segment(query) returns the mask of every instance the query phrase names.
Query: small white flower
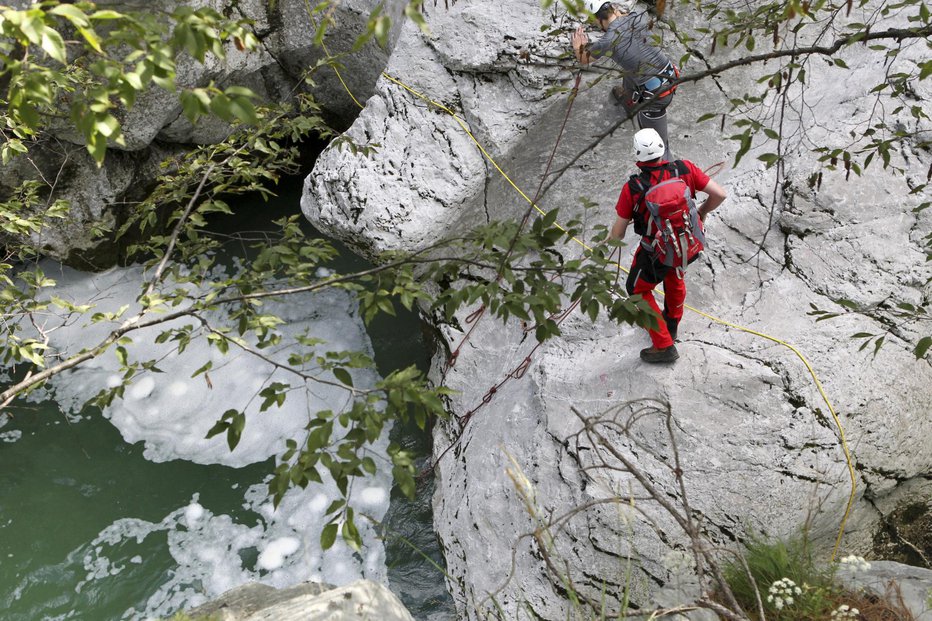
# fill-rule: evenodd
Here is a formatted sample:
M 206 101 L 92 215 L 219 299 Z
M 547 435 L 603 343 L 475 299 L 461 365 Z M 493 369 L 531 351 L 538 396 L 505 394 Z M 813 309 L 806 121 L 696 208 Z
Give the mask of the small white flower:
M 767 601 L 772 604 L 777 610 L 781 610 L 785 607 L 794 605 L 795 600 L 794 595 L 801 595 L 802 589 L 796 585 L 793 581 L 788 578 L 783 578 L 774 582 L 768 590 L 768 594 Z
M 842 604 L 830 614 L 832 621 L 857 621 L 859 618 L 859 610 L 856 608 L 852 608 L 845 604 Z

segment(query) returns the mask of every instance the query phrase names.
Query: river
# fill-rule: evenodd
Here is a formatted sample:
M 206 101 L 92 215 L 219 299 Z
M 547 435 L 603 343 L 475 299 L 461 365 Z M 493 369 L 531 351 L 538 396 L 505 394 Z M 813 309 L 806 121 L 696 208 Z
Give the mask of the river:
M 432 480 L 421 485 L 414 501 L 405 500 L 393 486 L 383 508 L 377 483 L 363 489 L 360 497 L 372 499 L 372 512 L 381 516 L 382 530 L 369 529 L 362 556 L 340 545 L 325 553 L 315 547 L 320 528 L 313 510 L 331 497 L 313 488 L 284 502 L 274 516 L 264 492 L 264 480 L 274 467 L 272 458 L 232 463 L 201 463 L 201 445 L 181 443 L 177 430 L 167 450 L 160 439 L 179 424 L 172 421 L 173 403 L 195 400 L 188 383 L 159 384 L 144 377 L 127 390 L 126 405 L 106 411 L 62 407 L 63 398 L 18 403 L 12 419 L 0 429 L 0 608 L 4 621 L 145 619 L 167 617 L 179 609 L 198 604 L 241 582 L 255 579 L 280 587 L 310 578 L 339 585 L 363 576 L 386 581 L 418 619 L 436 621 L 452 618 L 452 604 L 436 564 L 443 564 L 431 524 Z M 425 371 L 430 354 L 419 318 L 402 310 L 396 318 L 377 318 L 366 331 L 381 376 L 414 363 Z M 299 211 L 300 179 L 291 179 L 280 188 L 277 201 L 236 217 L 235 226 L 245 230 L 268 229 L 271 219 Z M 63 272 L 56 275 L 66 281 L 120 293 L 119 279 L 136 275 L 123 270 L 110 270 L 103 278 Z M 427 434 L 415 428 L 393 428 L 390 439 L 416 452 L 422 464 L 429 452 Z M 320 313 L 329 331 L 342 337 L 356 329 L 341 316 L 339 299 Z M 214 421 L 223 413 L 214 389 L 209 404 L 216 410 L 196 413 Z M 354 269 L 365 265 L 361 259 L 348 255 L 332 269 Z M 107 369 L 100 369 L 72 385 L 106 380 Z M 109 304 L 131 303 L 116 296 Z M 191 422 L 187 412 L 180 424 Z M 161 389 L 166 398 L 154 399 Z

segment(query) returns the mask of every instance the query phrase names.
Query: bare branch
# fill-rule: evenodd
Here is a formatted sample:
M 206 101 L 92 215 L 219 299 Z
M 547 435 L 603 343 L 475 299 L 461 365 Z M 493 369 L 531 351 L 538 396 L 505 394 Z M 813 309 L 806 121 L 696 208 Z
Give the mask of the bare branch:
M 699 81 L 710 76 L 716 76 L 731 69 L 778 58 L 814 55 L 821 55 L 832 56 L 844 46 L 856 43 L 865 43 L 869 41 L 887 39 L 897 41 L 901 41 L 909 39 L 924 39 L 932 37 L 932 24 L 921 28 L 911 29 L 902 29 L 896 28 L 875 32 L 857 33 L 836 39 L 831 45 L 823 46 L 816 45 L 805 47 L 792 48 L 748 56 L 733 60 L 700 72 L 682 75 L 676 80 L 677 84 Z

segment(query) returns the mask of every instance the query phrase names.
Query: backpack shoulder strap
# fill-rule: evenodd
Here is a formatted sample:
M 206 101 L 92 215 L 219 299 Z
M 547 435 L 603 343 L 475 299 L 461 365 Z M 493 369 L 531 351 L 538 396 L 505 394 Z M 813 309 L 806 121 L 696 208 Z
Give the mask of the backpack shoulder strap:
M 686 165 L 682 160 L 676 160 L 670 164 L 674 172 L 675 176 L 685 176 L 689 173 L 689 169 Z
M 629 184 L 632 195 L 643 194 L 651 186 L 649 171 L 643 170 L 631 175 L 629 179 Z
M 630 176 L 628 183 L 634 205 L 634 211 L 638 211 L 643 198 L 651 186 L 650 171 L 646 170 L 642 170 L 637 173 Z

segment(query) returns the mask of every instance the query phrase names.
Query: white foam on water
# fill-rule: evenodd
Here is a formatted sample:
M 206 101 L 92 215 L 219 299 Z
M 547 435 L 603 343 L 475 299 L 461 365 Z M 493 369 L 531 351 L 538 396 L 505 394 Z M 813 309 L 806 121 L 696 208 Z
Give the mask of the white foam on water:
M 126 612 L 123 619 L 164 618 L 182 608 L 192 608 L 246 582 L 258 582 L 281 588 L 307 581 L 318 581 L 341 586 L 363 577 L 386 583 L 385 553 L 370 522 L 360 517 L 358 528 L 365 544 L 361 553 L 356 553 L 339 539 L 330 550 L 323 551 L 319 542 L 325 506 L 312 510 L 316 497 L 322 496 L 319 490 L 294 488 L 285 495 L 277 510 L 269 511 L 265 484 L 249 486 L 245 496 L 246 504 L 257 518 L 251 525 L 238 522 L 228 515 L 217 515 L 202 506 L 196 494 L 189 504 L 174 511 L 158 523 L 129 518 L 116 521 L 97 536 L 83 559 L 86 574 L 78 592 L 93 584 L 100 591 L 128 564 L 142 562 L 135 546 L 154 536 L 166 537 L 168 549 L 176 564 L 169 577 L 148 599 L 144 606 Z
M 388 492 L 385 488 L 379 487 L 367 487 L 360 492 L 358 499 L 361 505 L 371 507 L 377 507 L 388 502 Z
M 193 502 L 185 508 L 184 513 L 185 523 L 190 527 L 194 527 L 198 521 L 204 516 L 205 510 L 198 502 Z
M 284 564 L 286 558 L 296 552 L 300 548 L 301 544 L 300 540 L 294 537 L 281 537 L 268 542 L 264 547 L 259 555 L 257 564 L 261 569 L 270 571 L 281 568 Z
M 173 341 L 157 345 L 155 338 L 165 329 L 198 323 L 189 317 L 129 334 L 134 342 L 126 347 L 132 360 L 155 360 L 163 373 L 142 373 L 127 387 L 123 400 L 116 400 L 104 411 L 128 443 L 144 442 L 146 457 L 156 462 L 180 458 L 200 463 L 239 466 L 259 462 L 282 452 L 286 438 L 301 438 L 310 414 L 320 410 L 340 411 L 348 402 L 349 395 L 329 373 L 320 373 L 321 379 L 333 381 L 337 386 L 315 384 L 308 390 L 291 390 L 283 406 L 259 412 L 262 400 L 256 392 L 274 382 L 299 386 L 303 380 L 232 346 L 227 356 L 208 346 L 203 338 L 192 342 L 180 356 Z M 96 275 L 45 265 L 46 273 L 57 281 L 54 295 L 81 304 L 93 299 L 96 312 L 114 312 L 127 303 L 131 305 L 122 317 L 110 322 L 73 321 L 60 326 L 50 319 L 45 328 L 58 328 L 51 332 L 51 347 L 60 352 L 73 353 L 90 344 L 102 341 L 108 333 L 139 308 L 133 301 L 140 292 L 144 276 L 141 267 L 113 269 Z M 306 332 L 327 342 L 325 348 L 336 351 L 363 351 L 371 354 L 371 345 L 361 321 L 355 299 L 342 290 L 293 296 L 281 301 L 265 300 L 263 312 L 281 317 L 286 323 L 276 329 L 284 335 L 283 344 Z M 103 387 L 118 385 L 120 374 L 116 354 L 109 352 L 51 380 L 53 395 L 64 410 L 74 413 Z M 223 433 L 208 441 L 204 438 L 221 414 L 230 408 L 246 412 L 247 426 L 235 451 L 229 452 Z M 379 379 L 371 370 L 351 370 L 355 386 L 365 389 Z M 283 365 L 292 351 L 284 346 L 262 349 L 262 355 Z M 231 324 L 222 313 L 207 313 L 208 321 L 219 327 Z M 209 360 L 214 366 L 207 374 L 190 377 Z
M 22 430 L 11 430 L 11 431 L 0 433 L 0 442 L 9 443 L 13 443 L 19 441 L 22 437 Z
M 387 433 L 370 450 L 379 468 L 351 498 L 364 547 L 358 554 L 340 540 L 328 551 L 320 549 L 320 533 L 327 521 L 324 511 L 341 494 L 327 472 L 321 472 L 324 483 L 290 490 L 274 510 L 265 483 L 245 486 L 243 504 L 254 516 L 247 524 L 202 506 L 197 496 L 156 523 L 130 518 L 118 520 L 99 534 L 83 559 L 86 575 L 78 590 L 96 582 L 118 579 L 113 575 L 143 556 L 133 547 L 157 533 L 165 537 L 168 550 L 177 565 L 140 610 L 127 610 L 124 619 L 167 617 L 180 608 L 190 608 L 246 582 L 257 581 L 280 588 L 311 580 L 343 585 L 363 577 L 387 583 L 384 547 L 364 514 L 380 521 L 388 509 L 391 480 Z M 164 329 L 197 323 L 189 318 L 131 334 L 132 344 L 126 346 L 131 360 L 155 360 L 163 373 L 141 373 L 104 412 L 128 443 L 144 442 L 144 457 L 156 462 L 180 458 L 199 463 L 238 466 L 264 461 L 283 452 L 285 439 L 296 438 L 301 445 L 309 417 L 321 410 L 341 411 L 349 402 L 349 395 L 328 372 L 319 377 L 337 383 L 290 391 L 283 407 L 260 412 L 257 391 L 272 382 L 300 385 L 299 378 L 232 347 L 226 356 L 199 340 L 177 355 L 172 342 L 157 344 L 155 339 Z M 135 311 L 144 275 L 140 267 L 113 269 L 97 275 L 45 266 L 46 273 L 58 282 L 54 294 L 77 304 L 96 303 L 95 312 L 114 312 L 126 303 L 131 307 L 115 322 L 49 321 L 52 348 L 70 354 L 99 341 Z M 343 291 L 329 291 L 264 302 L 263 312 L 279 316 L 287 322 L 276 329 L 287 338 L 303 334 L 326 341 L 326 350 L 372 352 L 354 297 Z M 53 379 L 49 393 L 74 416 L 102 387 L 118 386 L 121 374 L 117 357 L 110 352 Z M 223 433 L 207 441 L 206 433 L 228 408 L 246 412 L 247 423 L 238 446 L 230 453 Z M 355 387 L 365 389 L 379 380 L 374 370 L 351 370 Z M 292 351 L 281 346 L 262 349 L 262 355 L 284 364 Z M 227 324 L 221 313 L 211 313 L 207 320 L 219 327 Z M 210 360 L 214 368 L 192 379 L 192 374 Z

